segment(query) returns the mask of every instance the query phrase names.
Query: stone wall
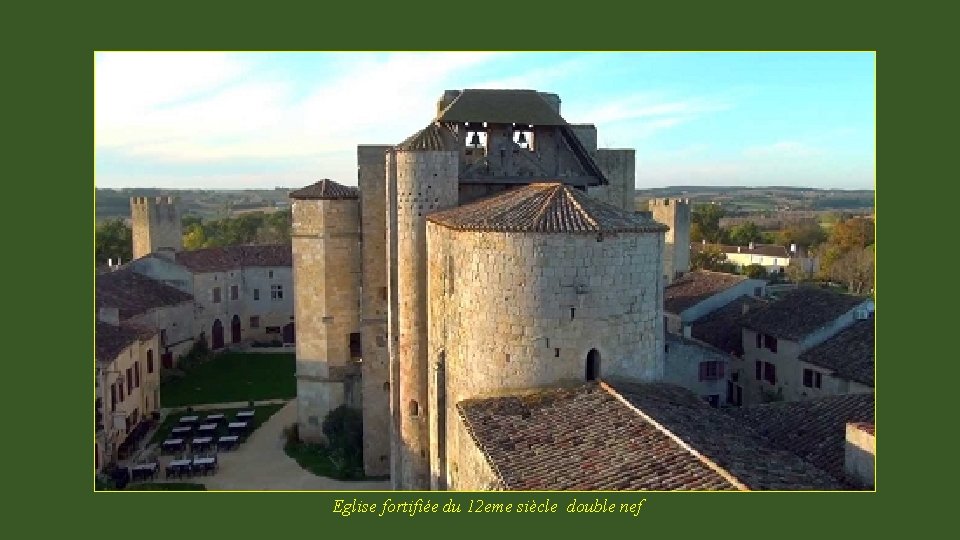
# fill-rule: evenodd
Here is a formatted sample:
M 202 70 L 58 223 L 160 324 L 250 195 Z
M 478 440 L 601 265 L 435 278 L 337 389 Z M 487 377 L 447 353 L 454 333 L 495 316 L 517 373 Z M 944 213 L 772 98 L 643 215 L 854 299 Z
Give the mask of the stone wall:
M 694 339 L 668 333 L 666 337 L 664 380 L 684 387 L 702 397 L 717 396 L 720 404 L 726 400 L 726 383 L 728 379 L 727 374 L 729 370 L 730 357 L 710 345 Z M 723 365 L 723 376 L 719 376 L 713 380 L 700 380 L 700 366 L 702 362 L 718 362 Z
M 322 439 L 322 422 L 330 410 L 347 403 L 350 395 L 356 403 L 359 397 L 347 379 L 353 380 L 357 367 L 350 357 L 350 333 L 360 333 L 360 272 L 359 201 L 352 200 L 293 200 L 293 268 L 295 296 L 298 419 L 301 438 L 314 443 Z
M 667 253 L 664 258 L 664 272 L 670 282 L 674 281 L 678 276 L 690 271 L 690 241 L 691 211 L 689 199 L 649 199 L 648 208 L 655 220 L 670 227 L 666 234 Z
M 446 414 L 430 422 L 447 425 L 447 442 L 455 436 L 456 416 L 454 405 L 462 399 L 513 390 L 554 386 L 584 381 L 587 354 L 594 349 L 600 353 L 600 377 L 618 377 L 636 380 L 661 380 L 663 376 L 663 334 L 661 255 L 663 236 L 659 233 L 610 234 L 598 241 L 597 235 L 481 232 L 459 232 L 428 222 L 429 284 L 430 313 L 429 354 L 431 367 L 443 357 L 445 368 L 445 410 L 430 414 Z M 436 455 L 433 469 L 440 470 L 445 457 Z
M 430 444 L 428 427 L 428 384 L 426 264 L 427 258 L 425 217 L 429 212 L 456 206 L 458 199 L 459 152 L 455 151 L 396 151 L 396 184 L 397 232 L 398 350 L 397 361 L 399 365 L 399 403 L 402 481 L 404 489 L 428 489 Z
M 485 456 L 470 436 L 462 419 L 455 414 L 450 420 L 454 424 L 449 431 L 451 435 L 448 445 L 450 458 L 449 483 L 447 489 L 461 491 L 481 491 L 502 489 L 502 484 L 497 477 Z
M 178 251 L 182 250 L 182 227 L 180 219 L 180 214 L 175 197 L 132 197 L 131 202 L 131 214 L 133 245 L 133 257 L 136 259 L 161 250 Z
M 179 358 L 188 352 L 193 346 L 195 337 L 194 310 L 193 302 L 188 301 L 176 305 L 159 307 L 129 318 L 127 322 L 155 329 L 159 337 L 162 331 L 166 341 L 160 345 L 160 353 L 169 352 L 173 355 L 174 365 Z M 155 361 L 160 365 L 159 355 Z
M 634 149 L 611 149 L 601 148 L 596 150 L 595 161 L 609 181 L 609 202 L 629 212 L 634 211 L 636 157 Z
M 852 423 L 846 424 L 845 469 L 847 476 L 864 487 L 874 488 L 874 481 L 876 445 L 875 434 L 872 424 L 865 425 Z
M 385 155 L 390 146 L 358 146 L 358 185 L 360 192 L 361 229 L 363 233 L 362 255 L 361 338 L 362 342 L 363 448 L 365 474 L 369 476 L 384 476 L 390 473 L 390 435 L 389 372 L 387 338 L 388 285 L 386 208 L 386 182 Z

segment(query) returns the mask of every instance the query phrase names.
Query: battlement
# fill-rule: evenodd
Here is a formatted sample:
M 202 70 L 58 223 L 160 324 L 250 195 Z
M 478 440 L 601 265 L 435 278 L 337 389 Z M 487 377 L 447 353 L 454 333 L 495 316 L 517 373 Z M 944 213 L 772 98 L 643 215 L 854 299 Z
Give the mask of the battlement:
M 680 199 L 660 198 L 650 199 L 648 203 L 650 207 L 657 206 L 661 207 L 672 206 L 689 206 L 690 202 L 689 198 Z
M 155 197 L 131 197 L 130 200 L 132 206 L 169 206 L 178 204 L 179 200 L 179 197 L 173 196 L 157 196 Z
M 174 196 L 158 196 L 154 197 L 130 197 L 134 256 L 136 258 L 165 249 L 175 252 L 182 249 L 182 234 L 180 214 L 178 206 L 179 198 Z

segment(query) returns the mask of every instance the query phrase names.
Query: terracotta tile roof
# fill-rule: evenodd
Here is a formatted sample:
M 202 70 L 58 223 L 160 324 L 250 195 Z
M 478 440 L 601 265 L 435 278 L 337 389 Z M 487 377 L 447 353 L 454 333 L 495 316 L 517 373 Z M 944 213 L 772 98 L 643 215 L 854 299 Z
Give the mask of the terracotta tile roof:
M 781 402 L 727 409 L 728 414 L 751 426 L 775 446 L 791 451 L 838 478 L 844 478 L 844 458 L 846 434 L 846 423 L 851 422 L 874 423 L 874 397 L 872 393 L 832 396 L 796 402 Z
M 96 303 L 97 308 L 118 308 L 121 319 L 137 315 L 158 307 L 170 306 L 194 300 L 192 296 L 175 288 L 125 268 L 120 270 L 98 274 L 95 281 Z
M 710 244 L 694 243 L 690 245 L 692 253 L 698 253 L 708 249 L 712 250 L 717 249 L 724 253 L 730 253 L 734 254 L 739 253 L 746 254 L 761 255 L 773 257 L 789 258 L 791 255 L 787 248 L 783 246 L 774 244 L 754 244 L 754 248 L 750 250 L 749 246 L 738 246 L 732 245 Z
M 875 367 L 874 357 L 875 347 L 875 326 L 873 317 L 866 320 L 860 320 L 819 345 L 800 354 L 799 359 L 803 361 L 833 370 L 837 376 L 873 387 Z
M 535 90 L 471 89 L 465 89 L 438 116 L 437 120 L 445 122 L 482 122 L 506 124 L 514 123 L 544 126 L 559 125 L 566 125 L 566 122 L 554 108 Z
M 556 181 L 532 184 L 500 193 L 490 197 L 458 207 L 429 214 L 427 220 L 457 230 L 558 233 L 563 232 L 583 233 L 613 232 L 664 232 L 667 227 L 649 219 L 596 200 L 570 186 Z
M 752 296 L 743 295 L 725 306 L 695 320 L 692 326 L 692 336 L 700 340 L 710 344 L 725 352 L 739 356 L 743 356 L 742 321 L 745 316 L 743 310 L 745 306 L 750 310 L 766 305 L 766 300 Z
M 843 485 L 834 477 L 798 456 L 791 448 L 783 448 L 773 444 L 750 427 L 708 404 L 693 393 L 681 387 L 659 383 L 613 383 L 613 387 L 634 405 L 703 455 L 727 471 L 752 490 L 843 489 Z
M 465 400 L 457 404 L 458 411 L 474 441 L 484 453 L 506 489 L 515 490 L 707 490 L 736 489 L 733 485 L 661 431 L 594 383 L 573 389 L 546 391 L 530 395 Z
M 866 298 L 844 294 L 812 286 L 799 288 L 785 293 L 781 298 L 747 314 L 743 321 L 745 327 L 781 338 L 797 341 L 822 327 L 866 301 Z
M 706 299 L 746 280 L 746 276 L 702 270 L 698 270 L 686 274 L 676 281 L 666 287 L 664 291 L 664 310 L 670 313 L 678 314 Z
M 290 244 L 280 245 L 259 245 L 235 246 L 176 252 L 176 262 L 195 272 L 209 272 L 222 271 L 244 267 L 292 267 L 292 248 Z
M 356 187 L 350 186 L 345 186 L 329 179 L 323 179 L 315 183 L 300 189 L 290 192 L 289 197 L 293 199 L 308 200 L 326 200 L 357 199 L 359 196 L 359 191 Z
M 838 489 L 843 487 L 835 478 L 788 451 L 773 447 L 750 428 L 711 406 L 684 388 L 664 383 L 636 384 L 616 383 L 607 388 L 590 383 L 574 389 L 550 390 L 528 395 L 472 399 L 457 403 L 458 411 L 468 431 L 507 490 L 671 490 L 796 489 Z
M 448 125 L 437 122 L 433 122 L 423 129 L 415 133 L 396 146 L 396 149 L 406 151 L 435 151 L 458 150 L 459 146 L 456 134 L 452 131 Z
M 145 340 L 156 334 L 155 330 L 131 325 L 122 325 L 116 326 L 98 321 L 96 325 L 95 345 L 96 355 L 96 360 L 100 362 L 112 362 L 127 347 L 138 340 Z

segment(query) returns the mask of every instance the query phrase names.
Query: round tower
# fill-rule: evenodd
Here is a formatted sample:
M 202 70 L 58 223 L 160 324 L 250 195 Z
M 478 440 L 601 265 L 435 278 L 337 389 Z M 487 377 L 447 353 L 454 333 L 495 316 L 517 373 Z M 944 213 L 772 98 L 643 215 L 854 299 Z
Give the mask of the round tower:
M 153 253 L 162 252 L 178 252 L 182 250 L 182 227 L 177 197 L 134 197 L 130 199 L 134 259 Z
M 360 408 L 359 377 L 359 365 L 351 356 L 351 335 L 356 334 L 355 340 L 359 339 L 360 325 L 360 273 L 361 269 L 360 218 L 357 188 L 343 186 L 330 180 L 323 180 L 292 193 L 292 244 L 295 327 L 296 335 L 296 367 L 299 434 L 304 441 L 317 442 L 323 438 L 322 422 L 330 411 L 343 404 Z
M 454 135 L 443 124 L 433 123 L 396 147 L 393 157 L 396 169 L 397 290 L 398 322 L 397 356 L 399 383 L 391 387 L 391 392 L 398 392 L 400 471 L 399 489 L 430 489 L 429 466 L 427 317 L 426 284 L 427 261 L 425 222 L 427 213 L 456 206 L 458 202 L 459 152 Z
M 437 448 L 434 471 L 444 477 L 447 488 L 458 488 L 458 458 L 471 443 L 455 409 L 463 399 L 612 378 L 653 381 L 663 378 L 663 323 L 661 258 L 665 227 L 652 220 L 595 200 L 575 188 L 559 183 L 541 183 L 518 188 L 490 198 L 431 215 L 427 226 L 429 261 L 429 349 L 432 356 L 442 359 L 443 391 L 438 390 L 438 421 L 445 446 Z

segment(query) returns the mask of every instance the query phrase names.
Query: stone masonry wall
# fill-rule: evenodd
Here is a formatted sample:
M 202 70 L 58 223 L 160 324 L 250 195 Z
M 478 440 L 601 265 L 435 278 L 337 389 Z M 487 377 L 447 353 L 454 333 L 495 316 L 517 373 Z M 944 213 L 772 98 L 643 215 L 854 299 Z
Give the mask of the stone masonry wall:
M 360 255 L 359 234 L 359 204 L 357 200 L 295 200 L 293 204 L 293 263 L 295 299 L 298 417 L 301 439 L 318 442 L 322 437 L 322 421 L 329 411 L 346 401 L 345 381 L 353 366 L 349 347 L 350 333 L 359 332 Z
M 455 437 L 456 403 L 465 398 L 509 392 L 513 390 L 556 386 L 584 381 L 586 355 L 594 348 L 600 353 L 600 376 L 642 380 L 661 380 L 663 376 L 663 330 L 661 255 L 663 240 L 662 233 L 630 233 L 604 236 L 599 242 L 596 235 L 481 232 L 459 232 L 428 222 L 430 322 L 429 349 L 431 365 L 442 356 L 446 359 L 445 422 L 448 442 Z M 448 482 L 451 469 L 449 457 L 437 456 L 437 461 L 447 460 Z
M 132 197 L 131 202 L 131 214 L 133 245 L 133 256 L 136 259 L 164 248 L 179 252 L 182 248 L 182 229 L 176 197 Z
M 359 146 L 358 151 L 358 184 L 360 191 L 361 228 L 363 232 L 362 255 L 361 337 L 362 347 L 363 441 L 364 469 L 367 476 L 384 476 L 390 473 L 390 385 L 387 326 L 388 296 L 387 292 L 386 187 L 385 153 L 390 146 Z
M 397 170 L 396 180 L 397 236 L 398 343 L 399 385 L 401 460 L 402 489 L 429 489 L 429 478 L 428 383 L 426 265 L 427 260 L 425 218 L 428 212 L 454 207 L 458 200 L 459 153 L 455 151 L 397 151 L 395 155 Z

